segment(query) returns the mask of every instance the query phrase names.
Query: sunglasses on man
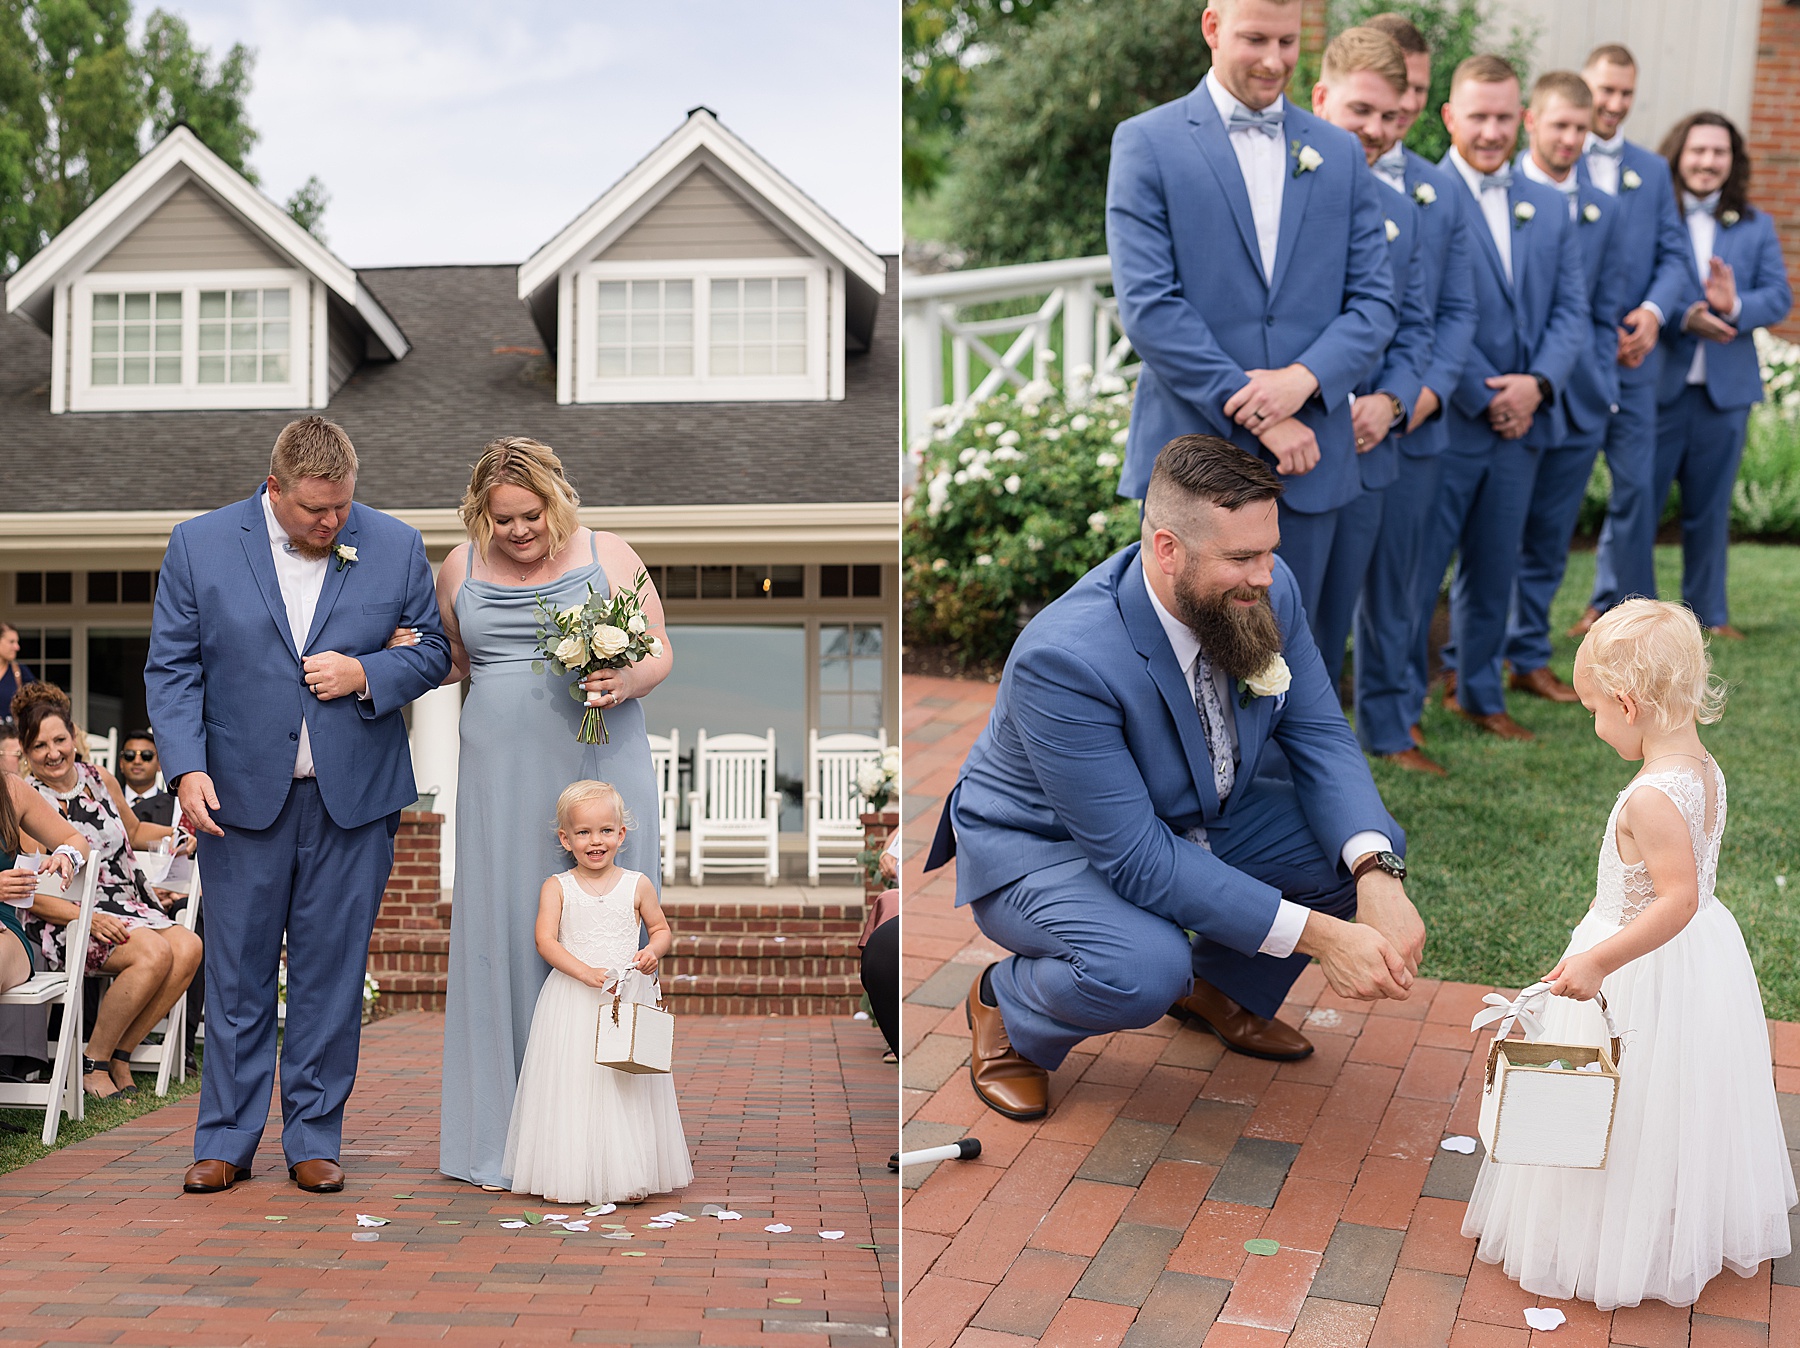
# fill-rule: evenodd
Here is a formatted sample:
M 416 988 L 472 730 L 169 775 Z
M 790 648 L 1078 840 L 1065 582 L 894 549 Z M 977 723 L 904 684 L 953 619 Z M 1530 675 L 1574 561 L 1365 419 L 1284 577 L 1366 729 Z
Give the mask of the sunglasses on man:
M 153 760 L 157 757 L 155 749 L 148 750 L 124 750 L 120 752 L 120 759 L 125 762 L 140 761 L 148 762 Z

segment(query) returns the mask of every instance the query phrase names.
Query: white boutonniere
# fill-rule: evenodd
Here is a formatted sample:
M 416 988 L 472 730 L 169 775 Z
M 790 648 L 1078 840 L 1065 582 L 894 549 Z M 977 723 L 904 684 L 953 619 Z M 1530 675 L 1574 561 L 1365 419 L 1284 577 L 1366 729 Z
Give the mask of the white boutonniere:
M 1386 238 L 1390 243 L 1397 239 L 1400 232 L 1399 228 L 1393 220 L 1389 219 L 1384 221 L 1385 227 Z
M 1247 707 L 1252 698 L 1285 695 L 1291 684 L 1291 673 L 1285 659 L 1277 653 L 1261 671 L 1240 681 L 1240 708 Z
M 341 571 L 354 564 L 359 560 L 357 549 L 353 546 L 340 543 L 333 546 L 332 551 L 337 560 L 336 570 Z
M 1591 203 L 1583 208 L 1580 219 L 1585 223 L 1596 223 L 1601 217 L 1601 211 L 1597 204 Z
M 1515 207 L 1513 213 L 1515 229 L 1522 227 L 1535 217 L 1535 208 L 1530 202 L 1520 202 Z
M 1427 182 L 1421 182 L 1416 185 L 1413 194 L 1413 198 L 1420 206 L 1429 206 L 1437 201 L 1437 195 L 1433 186 Z
M 1296 163 L 1292 176 L 1297 179 L 1302 173 L 1314 171 L 1324 162 L 1321 154 L 1314 148 L 1296 140 L 1291 143 Z
M 1741 218 L 1740 213 L 1735 210 L 1727 210 L 1722 212 L 1719 218 L 1722 225 L 1728 228 L 1738 223 Z
M 1621 173 L 1620 182 L 1623 190 L 1634 190 L 1640 187 L 1642 183 L 1642 179 L 1636 171 L 1626 167 Z

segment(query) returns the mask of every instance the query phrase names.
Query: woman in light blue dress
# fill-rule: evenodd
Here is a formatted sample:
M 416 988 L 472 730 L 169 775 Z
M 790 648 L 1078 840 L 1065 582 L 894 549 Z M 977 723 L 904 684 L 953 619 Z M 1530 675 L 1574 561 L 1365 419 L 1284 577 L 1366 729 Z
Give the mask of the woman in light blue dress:
M 669 673 L 672 663 L 660 599 L 647 583 L 642 596 L 650 631 L 664 641 L 661 656 L 591 676 L 585 686 L 607 721 L 609 743 L 585 745 L 576 738 L 586 705 L 568 694 L 573 677 L 534 672 L 538 596 L 559 609 L 630 585 L 643 567 L 634 551 L 615 535 L 591 532 L 576 523 L 577 498 L 551 449 L 525 437 L 490 442 L 475 467 L 461 510 L 472 539 L 452 552 L 441 568 L 436 592 L 455 661 L 448 681 L 472 680 L 462 711 L 456 818 L 456 858 L 443 1063 L 440 1168 L 447 1175 L 497 1189 L 510 1184 L 502 1164 L 515 1087 L 547 965 L 535 949 L 534 928 L 542 879 L 567 867 L 555 833 L 555 800 L 571 781 L 594 778 L 617 786 L 634 821 L 618 864 L 659 877 L 658 798 L 640 701 Z

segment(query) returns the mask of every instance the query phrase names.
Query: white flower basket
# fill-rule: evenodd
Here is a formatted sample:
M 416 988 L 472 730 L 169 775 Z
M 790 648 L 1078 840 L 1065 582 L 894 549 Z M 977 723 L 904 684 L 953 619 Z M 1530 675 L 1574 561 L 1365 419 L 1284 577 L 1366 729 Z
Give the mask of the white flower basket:
M 1506 1039 L 1514 1024 L 1523 1021 L 1528 1033 L 1541 1027 L 1527 1004 L 1548 994 L 1548 984 L 1536 983 L 1509 1003 L 1496 993 L 1485 999 L 1495 1009 L 1477 1014 L 1470 1029 L 1500 1020 L 1489 1054 L 1477 1132 L 1494 1163 L 1602 1170 L 1606 1166 L 1620 1080 L 1621 1040 L 1602 993 L 1594 999 L 1605 1021 L 1610 1043 L 1604 1047 Z
M 602 1002 L 598 1018 L 595 1061 L 599 1065 L 634 1074 L 669 1073 L 672 1067 L 673 1016 L 655 1005 L 623 999 L 616 984 L 611 1003 Z

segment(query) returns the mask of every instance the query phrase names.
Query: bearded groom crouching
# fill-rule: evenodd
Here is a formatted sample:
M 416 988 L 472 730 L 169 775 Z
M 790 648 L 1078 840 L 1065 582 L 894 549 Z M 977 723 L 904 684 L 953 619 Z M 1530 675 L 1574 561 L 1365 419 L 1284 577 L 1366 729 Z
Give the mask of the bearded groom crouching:
M 1307 1056 L 1312 1045 L 1273 1015 L 1312 956 L 1342 996 L 1405 999 L 1423 950 L 1424 928 L 1404 890 L 1403 835 L 1384 807 L 1309 633 L 1292 572 L 1276 555 L 1281 479 L 1265 464 L 1223 439 L 1188 434 L 1162 448 L 1147 491 L 1141 541 L 1103 562 L 1028 624 L 1008 661 L 989 723 L 969 755 L 945 809 L 927 870 L 957 856 L 957 905 L 968 904 L 982 932 L 1016 954 L 984 969 L 968 994 L 973 1088 L 989 1106 L 1010 1117 L 1031 1120 L 1048 1112 L 1048 1074 L 1087 1036 L 1150 1025 L 1171 1012 L 1214 1033 L 1232 1050 L 1279 1061 Z

